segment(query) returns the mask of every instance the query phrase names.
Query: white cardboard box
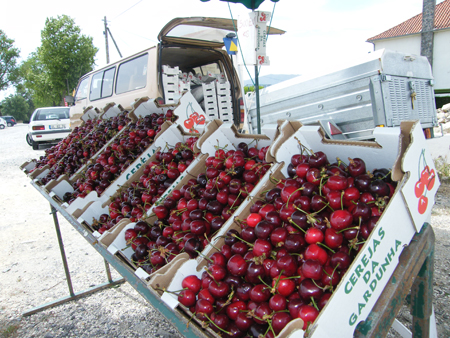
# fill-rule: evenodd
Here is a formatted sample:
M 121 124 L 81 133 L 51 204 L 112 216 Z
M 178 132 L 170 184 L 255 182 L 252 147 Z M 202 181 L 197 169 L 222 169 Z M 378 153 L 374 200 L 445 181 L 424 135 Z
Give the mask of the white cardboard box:
M 336 156 L 344 159 L 351 157 L 359 157 L 365 160 L 368 170 L 379 168 L 392 168 L 394 180 L 399 181 L 396 190 L 376 227 L 344 276 L 327 304 L 309 330 L 309 337 L 352 337 L 358 323 L 366 319 L 398 264 L 398 260 L 403 248 L 409 244 L 416 231 L 420 231 L 424 222 L 429 221 L 435 195 L 440 183 L 437 176 L 433 188 L 427 193 L 428 205 L 424 212 L 418 212 L 418 200 L 412 190 L 425 165 L 434 170 L 434 165 L 419 122 L 413 121 L 403 122 L 400 128 L 375 128 L 374 136 L 378 142 L 330 141 L 323 138 L 323 133 L 315 126 L 301 127 L 300 123 L 285 121 L 280 129 L 280 135 L 273 143 L 267 156 L 272 156 L 279 162 L 284 162 L 285 166 L 279 171 L 287 176 L 287 164 L 293 154 L 299 153 L 299 141 L 309 149 L 325 152 L 331 162 Z M 156 276 L 149 284 L 165 279 L 170 284 L 167 290 L 178 290 L 183 278 L 190 274 L 202 275 L 198 260 L 185 260 L 173 277 Z M 304 325 L 299 318 L 290 322 L 277 337 L 303 337 L 304 331 L 300 328 Z M 163 293 L 162 298 L 171 308 L 176 308 L 178 301 L 169 293 Z M 221 238 L 214 243 L 220 247 Z M 245 219 L 245 210 L 240 217 Z M 211 251 L 216 249 L 209 247 Z

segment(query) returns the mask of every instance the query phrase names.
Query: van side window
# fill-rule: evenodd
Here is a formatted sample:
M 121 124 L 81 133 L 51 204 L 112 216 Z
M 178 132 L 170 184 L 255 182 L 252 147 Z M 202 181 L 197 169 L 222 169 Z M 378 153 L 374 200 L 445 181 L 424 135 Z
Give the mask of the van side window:
M 114 80 L 115 68 L 110 68 L 110 69 L 96 73 L 92 77 L 90 92 L 89 99 L 92 101 L 102 98 L 104 98 L 112 95 L 113 81 Z
M 102 98 L 112 96 L 113 92 L 113 84 L 115 72 L 115 68 L 111 68 L 111 69 L 106 70 L 104 74 L 102 88 Z
M 78 87 L 78 89 L 75 96 L 75 101 L 81 100 L 82 99 L 86 99 L 88 95 L 88 90 L 89 78 L 87 77 L 81 81 Z
M 147 70 L 148 54 L 143 55 L 119 65 L 116 86 L 116 94 L 119 94 L 138 89 L 146 87 L 147 75 Z

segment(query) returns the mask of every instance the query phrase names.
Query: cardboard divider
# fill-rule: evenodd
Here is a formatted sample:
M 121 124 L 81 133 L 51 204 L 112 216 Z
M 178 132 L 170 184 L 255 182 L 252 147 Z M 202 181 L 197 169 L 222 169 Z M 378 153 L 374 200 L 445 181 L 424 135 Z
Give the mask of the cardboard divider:
M 19 166 L 20 170 L 27 174 L 36 167 L 36 160 L 34 159 L 27 161 L 23 163 L 23 164 Z
M 48 173 L 50 169 L 51 168 L 47 165 L 44 166 L 36 169 L 27 175 L 39 185 L 41 185 L 38 180 L 41 178 L 45 177 Z

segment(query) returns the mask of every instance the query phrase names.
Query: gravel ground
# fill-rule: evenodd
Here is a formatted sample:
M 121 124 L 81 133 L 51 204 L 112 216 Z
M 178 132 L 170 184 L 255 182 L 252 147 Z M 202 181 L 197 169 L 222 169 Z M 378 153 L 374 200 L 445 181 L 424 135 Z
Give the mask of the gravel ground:
M 153 308 L 127 283 L 38 313 L 27 317 L 22 317 L 22 313 L 32 308 L 68 295 L 68 291 L 49 204 L 30 184 L 30 180 L 18 168 L 24 161 L 44 155 L 44 150 L 34 151 L 24 141 L 28 126 L 19 124 L 13 127 L 0 131 L 0 179 L 2 186 L 0 197 L 0 231 L 2 242 L 0 249 L 0 337 L 42 337 L 46 338 L 71 337 L 180 337 L 175 328 Z M 450 287 L 448 281 L 450 273 L 449 249 L 450 245 L 450 185 L 443 184 L 438 194 L 437 202 L 432 215 L 432 224 L 436 235 L 434 297 L 434 306 L 436 314 L 439 337 L 450 337 Z M 59 217 L 62 235 L 72 279 L 74 291 L 77 292 L 107 281 L 102 258 L 63 217 Z M 411 326 L 411 316 L 405 306 L 398 318 L 407 326 Z M 119 274 L 113 270 L 113 278 L 120 278 Z M 394 332 L 389 336 L 397 336 Z

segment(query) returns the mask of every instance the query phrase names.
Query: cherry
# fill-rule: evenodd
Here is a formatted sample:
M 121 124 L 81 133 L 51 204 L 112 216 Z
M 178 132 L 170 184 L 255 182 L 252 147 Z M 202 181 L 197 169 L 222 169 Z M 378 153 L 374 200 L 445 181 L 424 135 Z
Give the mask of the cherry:
M 234 323 L 240 331 L 245 332 L 249 330 L 252 324 L 254 324 L 254 320 L 251 318 L 249 318 L 245 312 L 239 312 L 237 316 Z
M 332 228 L 339 231 L 344 229 L 348 227 L 352 224 L 353 220 L 353 216 L 348 210 L 344 209 L 345 210 L 337 210 L 332 213 L 330 219 L 330 223 Z
M 322 265 L 319 261 L 315 260 L 308 259 L 302 264 L 301 268 L 302 274 L 305 278 L 308 278 L 316 280 L 320 280 L 322 276 L 323 271 L 322 270 Z
M 352 177 L 356 177 L 365 173 L 366 171 L 366 167 L 365 163 L 362 159 L 358 158 L 352 158 L 354 159 L 349 158 L 348 172 L 349 172 Z
M 263 284 L 257 284 L 250 290 L 249 295 L 251 300 L 257 303 L 260 303 L 268 301 L 270 297 L 270 291 L 268 287 Z
M 229 258 L 229 259 L 227 263 L 227 268 L 230 273 L 235 276 L 244 276 L 247 270 L 248 266 L 248 264 L 241 255 L 237 254 L 236 254 Z
M 334 249 L 339 248 L 343 242 L 344 236 L 342 233 L 338 233 L 335 229 L 331 228 L 327 228 L 325 232 L 325 243 L 329 248 Z
M 309 325 L 313 323 L 317 317 L 319 313 L 319 311 L 314 307 L 310 305 L 305 304 L 300 307 L 298 313 L 298 318 L 302 319 L 304 323 L 303 328 L 303 330 L 306 330 L 308 326 Z
M 285 326 L 292 320 L 292 318 L 289 313 L 283 312 L 278 312 L 273 315 L 272 320 L 272 326 L 275 333 L 276 334 L 280 333 Z
M 190 307 L 195 305 L 196 303 L 196 294 L 192 291 L 189 289 L 185 289 L 187 290 L 182 290 L 178 295 L 178 301 L 183 305 L 187 307 Z
M 324 240 L 324 233 L 320 230 L 316 228 L 312 227 L 310 229 L 309 227 L 305 234 L 305 241 L 309 244 L 313 244 L 321 242 Z
M 304 279 L 304 280 L 300 282 L 299 289 L 299 294 L 305 302 L 309 302 L 311 299 L 311 297 L 318 301 L 323 294 L 323 290 L 315 283 L 310 279 Z

